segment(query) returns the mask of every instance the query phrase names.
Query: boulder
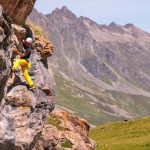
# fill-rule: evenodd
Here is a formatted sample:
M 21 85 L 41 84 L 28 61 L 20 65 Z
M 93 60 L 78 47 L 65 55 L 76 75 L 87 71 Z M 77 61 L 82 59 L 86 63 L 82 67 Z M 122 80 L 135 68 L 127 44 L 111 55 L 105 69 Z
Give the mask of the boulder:
M 8 15 L 10 16 L 14 23 L 21 24 L 23 24 L 25 21 L 28 15 L 29 15 L 33 8 L 36 0 L 14 0 L 16 1 L 12 0 L 0 0 L 0 6 L 1 4 L 4 9 L 4 12 Z
M 52 55 L 54 51 L 54 47 L 53 46 L 45 37 L 37 35 L 35 38 L 35 43 L 34 41 L 33 47 L 36 48 L 37 51 L 41 53 L 41 56 L 46 57 L 48 57 Z
M 44 149 L 53 150 L 94 150 L 95 146 L 95 142 L 91 140 L 88 136 L 88 131 L 89 133 L 90 126 L 85 120 L 81 119 L 76 116 L 66 113 L 68 112 L 58 111 L 53 111 L 48 118 L 47 123 L 47 125 L 43 128 L 42 133 L 38 141 L 33 149 L 34 150 L 46 150 Z

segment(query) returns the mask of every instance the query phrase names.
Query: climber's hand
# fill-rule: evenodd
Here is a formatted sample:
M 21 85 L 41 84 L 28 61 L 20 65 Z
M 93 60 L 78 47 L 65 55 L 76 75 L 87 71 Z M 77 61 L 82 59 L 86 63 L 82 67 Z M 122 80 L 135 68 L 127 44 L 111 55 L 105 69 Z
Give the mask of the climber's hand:
M 17 53 L 20 52 L 16 49 L 14 49 L 13 52 Z

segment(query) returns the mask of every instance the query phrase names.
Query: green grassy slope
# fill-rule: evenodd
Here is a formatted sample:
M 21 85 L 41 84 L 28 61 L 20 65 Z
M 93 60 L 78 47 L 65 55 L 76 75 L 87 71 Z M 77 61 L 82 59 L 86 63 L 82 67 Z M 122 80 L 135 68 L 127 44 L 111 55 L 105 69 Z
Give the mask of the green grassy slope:
M 97 145 L 96 150 L 150 150 L 150 117 L 146 117 L 148 118 L 145 118 L 133 121 L 125 122 L 108 123 L 103 125 L 101 125 L 95 128 L 91 129 L 90 133 L 90 137 L 94 140 L 96 141 Z
M 123 120 L 124 118 L 118 115 L 112 115 L 116 113 L 107 106 L 102 104 L 107 104 L 111 106 L 116 106 L 121 109 L 126 111 L 133 115 L 135 117 L 143 117 L 149 115 L 150 115 L 150 98 L 142 96 L 139 96 L 121 93 L 122 92 L 110 91 L 100 91 L 96 86 L 92 85 L 88 82 L 87 83 L 86 81 L 84 86 L 89 88 L 92 93 L 88 91 L 81 89 L 75 85 L 72 81 L 64 79 L 58 72 L 56 74 L 55 72 L 56 92 L 56 104 L 57 104 L 66 108 L 72 111 L 77 115 L 85 119 L 92 124 L 97 125 L 102 123 Z
M 74 112 L 74 114 L 75 114 L 85 119 L 92 124 L 97 124 L 112 121 L 116 121 L 122 119 L 121 117 L 116 117 L 110 114 L 105 113 L 101 107 L 94 102 L 92 100 L 87 94 L 86 92 L 79 89 L 75 86 L 74 87 L 73 83 L 66 80 L 62 78 L 59 77 L 61 76 L 55 76 L 56 88 L 56 104 L 57 104 L 66 108 Z

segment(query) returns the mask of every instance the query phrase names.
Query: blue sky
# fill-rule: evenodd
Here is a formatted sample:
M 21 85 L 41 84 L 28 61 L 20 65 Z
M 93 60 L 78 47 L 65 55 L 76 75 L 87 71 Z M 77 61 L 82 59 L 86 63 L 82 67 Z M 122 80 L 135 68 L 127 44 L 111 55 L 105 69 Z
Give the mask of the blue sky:
M 137 26 L 150 33 L 150 0 L 37 0 L 35 7 L 37 8 L 37 10 L 45 14 L 51 13 L 56 7 L 61 8 L 62 6 L 66 6 L 74 13 L 79 17 L 80 16 L 84 16 L 89 18 L 95 21 L 100 24 L 109 24 L 113 21 L 114 21 L 118 24 L 124 25 L 128 23 L 132 23 Z

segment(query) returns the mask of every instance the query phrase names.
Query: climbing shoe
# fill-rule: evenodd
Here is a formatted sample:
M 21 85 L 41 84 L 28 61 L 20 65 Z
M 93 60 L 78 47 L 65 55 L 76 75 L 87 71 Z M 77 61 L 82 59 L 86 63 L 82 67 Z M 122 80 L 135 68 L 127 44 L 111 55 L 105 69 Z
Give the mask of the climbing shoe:
M 37 86 L 33 84 L 30 88 L 30 90 L 33 90 L 37 89 Z

